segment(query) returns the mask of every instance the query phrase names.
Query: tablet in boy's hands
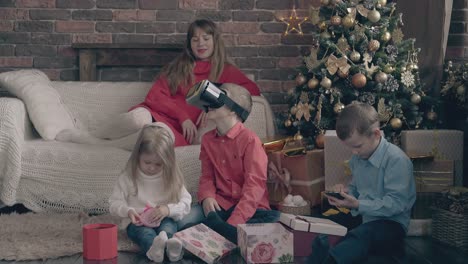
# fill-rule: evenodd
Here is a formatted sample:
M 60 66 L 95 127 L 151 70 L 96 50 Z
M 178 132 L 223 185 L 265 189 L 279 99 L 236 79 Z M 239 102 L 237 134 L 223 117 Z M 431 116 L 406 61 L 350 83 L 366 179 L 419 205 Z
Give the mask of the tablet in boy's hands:
M 330 196 L 338 199 L 341 200 L 345 199 L 340 193 L 340 192 L 327 191 L 324 193 L 328 196 Z

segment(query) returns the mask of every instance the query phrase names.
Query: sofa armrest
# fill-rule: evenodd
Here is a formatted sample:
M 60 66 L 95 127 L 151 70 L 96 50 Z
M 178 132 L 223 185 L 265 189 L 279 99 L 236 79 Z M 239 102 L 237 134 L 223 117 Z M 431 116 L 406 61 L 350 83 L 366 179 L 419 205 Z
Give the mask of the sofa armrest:
M 192 196 L 192 202 L 197 204 L 197 195 L 198 189 L 199 179 L 201 175 L 201 162 L 199 158 L 200 152 L 200 145 L 190 145 L 186 146 L 176 147 L 175 151 L 177 164 L 178 164 L 183 176 L 185 180 L 185 184 L 188 191 Z
M 23 101 L 17 98 L 5 97 L 0 97 L 0 132 L 2 133 L 8 130 L 18 136 L 24 141 L 33 139 L 38 138 L 37 134 L 33 131 L 33 126 L 29 118 L 25 105 Z

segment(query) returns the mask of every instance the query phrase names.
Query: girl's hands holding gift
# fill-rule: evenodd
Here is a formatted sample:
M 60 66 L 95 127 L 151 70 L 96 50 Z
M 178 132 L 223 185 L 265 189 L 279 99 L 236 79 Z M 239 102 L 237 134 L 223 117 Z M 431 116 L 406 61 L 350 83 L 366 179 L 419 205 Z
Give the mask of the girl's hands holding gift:
M 163 219 L 169 215 L 169 209 L 167 205 L 159 205 L 161 206 L 156 206 L 153 211 L 152 216 L 151 218 L 152 222 L 156 222 L 160 223 Z
M 142 224 L 142 222 L 141 222 L 139 214 L 133 209 L 130 209 L 128 212 L 128 216 L 131 220 L 133 224 L 137 226 L 141 226 Z

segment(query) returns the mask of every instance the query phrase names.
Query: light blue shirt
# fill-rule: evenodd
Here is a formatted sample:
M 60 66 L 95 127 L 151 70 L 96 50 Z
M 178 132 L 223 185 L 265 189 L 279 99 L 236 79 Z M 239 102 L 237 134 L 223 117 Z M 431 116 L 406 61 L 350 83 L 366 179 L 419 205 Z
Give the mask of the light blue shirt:
M 364 223 L 377 220 L 392 220 L 401 224 L 406 232 L 409 224 L 411 210 L 416 198 L 415 184 L 413 174 L 413 166 L 411 161 L 403 151 L 398 147 L 390 143 L 382 136 L 381 141 L 376 149 L 369 159 L 361 159 L 357 155 L 353 155 L 349 163 L 353 177 L 349 187 L 349 193 L 358 199 L 360 208 L 351 210 L 353 215 L 361 214 Z

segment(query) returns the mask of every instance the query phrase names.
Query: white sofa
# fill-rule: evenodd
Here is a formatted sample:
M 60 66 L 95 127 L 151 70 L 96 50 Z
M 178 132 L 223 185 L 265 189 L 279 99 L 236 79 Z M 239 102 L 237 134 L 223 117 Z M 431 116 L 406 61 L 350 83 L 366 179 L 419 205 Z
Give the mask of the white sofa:
M 107 201 L 117 177 L 125 165 L 130 152 L 113 147 L 59 142 L 54 140 L 45 140 L 38 136 L 29 118 L 31 109 L 26 107 L 22 99 L 2 96 L 0 100 L 0 201 L 7 205 L 21 203 L 33 211 L 43 211 L 103 213 L 108 211 Z M 93 130 L 99 125 L 100 121 L 126 111 L 132 106 L 142 101 L 152 84 L 147 82 L 68 82 L 54 81 L 50 83 L 60 96 L 62 101 L 76 120 L 80 120 L 84 129 Z M 200 171 L 199 144 L 176 148 L 177 159 L 186 180 L 187 188 L 195 200 Z M 245 124 L 256 132 L 260 138 L 274 135 L 275 131 L 270 107 L 264 97 L 253 97 L 254 104 L 252 112 Z

